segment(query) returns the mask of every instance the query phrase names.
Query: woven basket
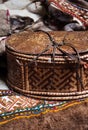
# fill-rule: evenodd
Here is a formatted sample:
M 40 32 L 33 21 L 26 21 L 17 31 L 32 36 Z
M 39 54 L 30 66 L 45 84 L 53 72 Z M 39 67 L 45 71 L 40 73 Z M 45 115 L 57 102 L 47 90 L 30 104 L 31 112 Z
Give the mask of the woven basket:
M 44 99 L 63 100 L 76 99 L 86 97 L 88 96 L 88 33 L 86 32 L 56 32 L 58 31 L 52 32 L 44 32 L 42 31 L 36 32 L 25 31 L 17 34 L 14 34 L 8 38 L 6 47 L 8 68 L 8 77 L 7 82 L 10 87 L 15 90 L 28 96 Z

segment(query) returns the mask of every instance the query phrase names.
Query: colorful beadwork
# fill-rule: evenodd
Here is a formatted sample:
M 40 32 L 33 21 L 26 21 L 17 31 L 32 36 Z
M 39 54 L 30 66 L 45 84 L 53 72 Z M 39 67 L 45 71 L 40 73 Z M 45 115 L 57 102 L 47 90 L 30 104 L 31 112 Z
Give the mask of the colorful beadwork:
M 85 101 L 87 101 L 88 103 L 88 98 L 84 99 L 77 100 L 71 101 L 53 101 L 39 100 L 35 99 L 28 97 L 30 98 L 21 95 L 15 94 L 13 94 L 15 93 L 9 90 L 1 90 L 0 93 L 0 125 L 4 124 L 12 120 L 14 120 L 20 118 L 30 118 L 34 116 L 39 116 L 41 114 L 45 114 L 49 112 L 55 112 L 65 109 L 74 105 L 79 104 Z M 10 96 L 9 94 L 10 91 Z

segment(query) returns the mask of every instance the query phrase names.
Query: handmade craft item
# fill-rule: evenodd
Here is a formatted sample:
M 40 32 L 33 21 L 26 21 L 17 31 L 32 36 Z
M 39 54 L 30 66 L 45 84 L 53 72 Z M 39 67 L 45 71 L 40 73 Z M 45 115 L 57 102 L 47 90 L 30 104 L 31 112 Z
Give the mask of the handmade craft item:
M 64 31 L 59 32 L 55 31 L 51 32 L 38 31 L 38 32 L 25 31 L 15 34 L 14 34 L 8 38 L 6 48 L 7 55 L 8 73 L 8 78 L 7 82 L 10 87 L 15 90 L 28 96 L 34 97 L 37 98 L 46 99 L 65 100 L 82 98 L 88 96 L 88 33 L 83 31 L 84 32 L 62 32 Z
M 8 130 L 15 129 L 19 130 L 19 128 L 22 130 L 28 130 L 26 129 L 35 130 L 42 130 L 48 129 L 52 130 L 55 129 L 55 130 L 59 128 L 63 130 L 63 129 L 67 128 L 68 129 L 79 129 L 81 128 L 86 129 L 86 128 L 88 121 L 88 98 L 79 99 L 75 100 L 65 101 L 51 101 L 34 99 L 29 97 L 29 98 L 20 94 L 17 94 L 9 90 L 0 90 L 0 130 L 7 130 L 8 127 L 10 129 Z M 60 125 L 63 124 L 64 122 L 64 125 Z
M 55 23 L 61 21 L 63 22 L 64 19 L 64 22 L 68 22 L 69 19 L 70 23 L 70 26 L 69 23 L 66 24 L 69 25 L 64 28 L 67 32 L 68 31 L 68 27 L 69 28 L 73 30 L 77 30 L 76 29 L 78 30 L 80 27 L 80 30 L 83 26 L 84 30 L 88 29 L 88 5 L 87 1 L 83 1 L 79 0 L 75 1 L 69 0 L 49 0 L 45 1 L 47 0 L 41 0 L 43 1 L 39 0 L 42 2 L 46 9 L 50 18 L 50 15 L 52 18 L 52 15 L 55 19 L 52 21 L 56 20 Z M 73 23 L 75 21 L 78 23 Z M 73 17 L 73 21 L 72 19 Z
M 78 6 L 73 4 L 68 0 L 49 0 L 50 4 L 56 8 L 60 9 L 60 10 L 73 16 L 74 17 L 75 17 L 81 21 L 79 22 L 81 22 L 86 26 L 88 26 L 88 16 L 87 12 L 88 14 L 88 10 L 83 8 L 78 7 Z

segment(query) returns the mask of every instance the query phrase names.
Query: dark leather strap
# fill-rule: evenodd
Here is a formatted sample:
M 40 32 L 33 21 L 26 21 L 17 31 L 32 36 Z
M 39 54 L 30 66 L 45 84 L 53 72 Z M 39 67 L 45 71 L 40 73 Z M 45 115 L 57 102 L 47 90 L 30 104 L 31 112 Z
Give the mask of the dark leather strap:
M 43 54 L 47 51 L 48 51 L 50 47 L 53 47 L 53 55 L 52 53 L 53 59 L 53 63 L 56 63 L 54 62 L 55 54 L 55 50 L 57 49 L 63 54 L 69 57 L 70 57 L 70 58 L 75 60 L 77 64 L 76 67 L 76 75 L 77 81 L 79 81 L 78 85 L 80 83 L 82 91 L 84 89 L 82 80 L 81 67 L 81 61 L 80 56 L 76 48 L 70 43 L 65 43 L 65 38 L 67 34 L 65 36 L 62 42 L 58 43 L 54 41 L 54 40 L 49 33 L 41 30 L 37 30 L 37 33 L 39 31 L 43 32 L 48 35 L 49 38 L 51 42 L 52 43 L 48 46 L 39 54 L 37 56 L 33 61 L 36 61 L 39 57 L 40 56 Z M 63 46 L 65 46 L 63 45 L 68 46 L 73 49 L 73 51 L 76 53 L 74 54 L 76 55 L 70 54 L 59 47 Z M 79 88 L 78 89 L 79 91 Z

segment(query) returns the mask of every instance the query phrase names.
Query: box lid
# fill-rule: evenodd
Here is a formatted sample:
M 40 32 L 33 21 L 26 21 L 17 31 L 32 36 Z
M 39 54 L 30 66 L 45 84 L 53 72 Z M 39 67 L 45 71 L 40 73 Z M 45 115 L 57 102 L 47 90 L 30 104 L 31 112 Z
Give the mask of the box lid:
M 53 52 L 53 46 L 51 41 L 50 40 L 48 35 L 44 32 L 40 31 L 39 32 L 23 31 L 25 32 L 21 32 L 16 34 L 11 35 L 7 40 L 7 44 L 6 46 L 13 50 L 15 50 L 17 52 L 28 54 L 38 54 L 42 52 L 44 50 L 48 48 L 48 46 L 50 46 L 48 50 L 44 53 L 47 54 L 52 54 Z M 60 48 L 69 53 L 75 53 L 73 49 L 69 46 L 67 45 L 68 43 L 73 46 L 74 46 L 75 49 L 80 53 L 88 52 L 88 33 L 87 31 L 73 32 L 57 31 L 51 31 L 53 32 L 48 32 L 51 37 L 55 42 L 58 46 Z M 55 49 L 55 54 L 60 54 L 61 52 L 57 49 Z M 65 44 L 63 44 L 63 39 L 64 41 Z

